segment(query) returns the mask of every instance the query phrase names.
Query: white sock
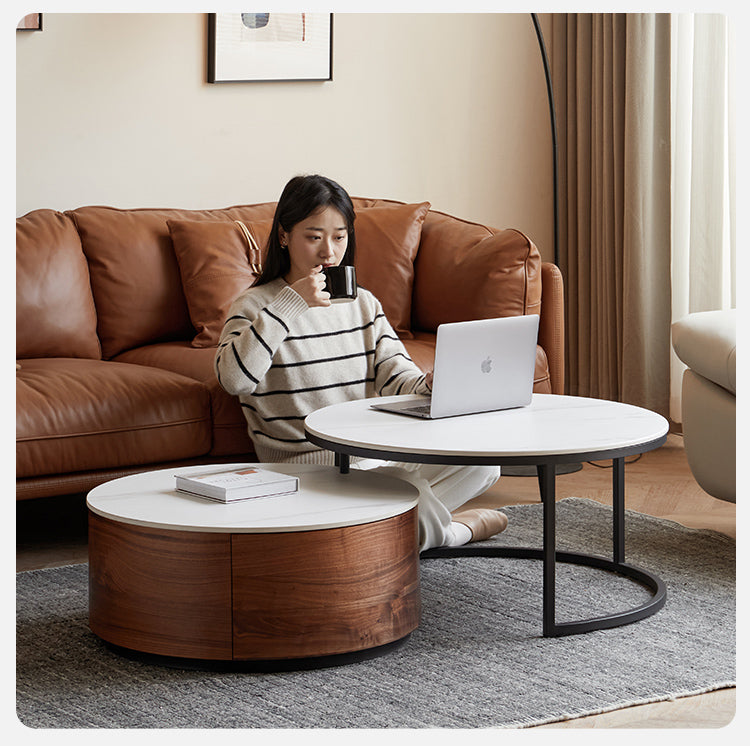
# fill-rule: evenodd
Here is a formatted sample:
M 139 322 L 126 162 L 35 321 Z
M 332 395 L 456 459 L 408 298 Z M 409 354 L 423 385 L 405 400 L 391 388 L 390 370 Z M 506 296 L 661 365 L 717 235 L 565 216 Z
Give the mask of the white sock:
M 450 527 L 453 533 L 453 539 L 448 542 L 447 546 L 460 546 L 469 542 L 472 537 L 472 533 L 469 527 L 462 523 L 452 521 Z

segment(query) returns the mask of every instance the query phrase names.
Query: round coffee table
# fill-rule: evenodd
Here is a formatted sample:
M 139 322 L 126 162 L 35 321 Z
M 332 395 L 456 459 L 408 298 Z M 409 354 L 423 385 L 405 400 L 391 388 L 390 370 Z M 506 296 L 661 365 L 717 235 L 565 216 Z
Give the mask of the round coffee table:
M 418 626 L 420 607 L 418 555 L 417 489 L 400 479 L 364 472 L 343 476 L 333 467 L 259 464 L 264 468 L 300 477 L 300 491 L 295 494 L 223 504 L 176 492 L 174 475 L 242 465 L 225 464 L 148 472 L 107 482 L 88 493 L 90 629 L 106 642 L 126 650 L 192 661 L 273 662 L 278 666 L 323 665 L 386 651 Z
M 306 435 L 311 442 L 336 452 L 341 472 L 348 473 L 350 455 L 406 462 L 446 464 L 536 465 L 544 515 L 543 548 L 476 547 L 440 548 L 421 553 L 423 558 L 447 556 L 492 556 L 543 559 L 543 636 L 558 636 L 620 626 L 655 614 L 666 602 L 666 587 L 656 575 L 625 562 L 624 457 L 658 448 L 665 442 L 668 430 L 666 418 L 647 410 L 622 403 L 581 397 L 535 394 L 529 407 L 434 420 L 425 420 L 374 410 L 367 399 L 326 407 L 306 417 Z M 557 552 L 555 546 L 555 477 L 557 464 L 611 458 L 613 465 L 613 559 L 575 552 Z M 619 573 L 637 581 L 652 591 L 652 598 L 636 608 L 591 619 L 558 623 L 555 618 L 555 570 L 557 562 L 587 565 Z M 401 402 L 405 397 L 390 397 Z M 412 396 L 415 401 L 424 397 Z

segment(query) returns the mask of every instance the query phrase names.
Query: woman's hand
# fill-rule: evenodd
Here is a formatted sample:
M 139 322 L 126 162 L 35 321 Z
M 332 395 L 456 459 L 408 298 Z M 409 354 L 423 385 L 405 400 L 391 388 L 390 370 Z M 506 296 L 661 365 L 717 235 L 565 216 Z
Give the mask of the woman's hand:
M 425 375 L 425 382 L 428 387 L 432 390 L 433 382 L 433 371 L 428 371 Z
M 330 295 L 325 289 L 325 276 L 322 272 L 322 265 L 316 265 L 307 276 L 293 283 L 290 287 L 301 296 L 310 307 L 326 307 L 331 305 Z

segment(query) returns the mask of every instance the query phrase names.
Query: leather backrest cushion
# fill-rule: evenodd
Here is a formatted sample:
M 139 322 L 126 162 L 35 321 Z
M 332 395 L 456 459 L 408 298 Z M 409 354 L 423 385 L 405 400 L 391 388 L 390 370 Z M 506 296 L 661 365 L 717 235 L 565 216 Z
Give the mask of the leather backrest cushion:
M 166 222 L 173 212 L 156 210 L 122 210 L 106 207 L 84 207 L 69 213 L 75 221 L 89 265 L 91 283 L 99 320 L 98 331 L 105 359 L 131 348 L 163 339 L 177 338 L 192 331 L 180 280 L 179 269 L 173 252 Z
M 98 330 L 104 358 L 109 358 L 123 351 L 154 342 L 178 339 L 191 339 L 195 334 L 182 286 L 180 271 L 167 224 L 167 220 L 250 220 L 257 216 L 262 219 L 273 213 L 273 208 L 260 205 L 209 210 L 157 209 L 119 209 L 108 207 L 83 207 L 68 213 L 73 219 L 79 232 L 84 252 L 88 260 L 91 284 L 99 321 Z
M 96 332 L 97 318 L 90 285 L 88 268 L 78 235 L 71 220 L 61 213 L 44 209 L 31 212 L 16 221 L 16 358 L 70 357 L 99 359 L 101 352 Z
M 213 212 L 211 220 L 169 220 L 168 224 L 191 319 L 197 333 L 192 343 L 196 347 L 211 346 L 217 343 L 229 305 L 256 277 L 251 267 L 252 253 L 240 227 L 234 221 L 238 220 L 245 225 L 264 256 L 272 222 L 273 206 L 268 204 Z M 355 200 L 357 249 L 355 260 L 358 283 L 375 294 L 382 303 L 386 316 L 402 338 L 410 338 L 411 301 L 414 272 L 414 261 L 420 242 L 422 224 L 429 210 L 429 202 L 411 205 L 393 202 L 375 201 L 370 205 L 358 205 Z M 264 214 L 269 216 L 264 220 L 258 218 Z
M 242 292 L 254 283 L 263 260 L 272 222 L 268 220 L 260 222 L 217 220 L 192 221 L 170 220 L 168 225 L 178 263 L 191 320 L 197 333 L 192 342 L 193 347 L 208 347 L 217 345 L 231 302 Z M 249 241 L 242 227 L 248 231 Z
M 430 212 L 423 227 L 421 246 L 415 262 L 415 277 L 413 319 L 415 330 L 435 331 L 440 324 L 466 320 L 539 313 L 541 305 L 541 257 L 537 248 L 527 236 L 514 229 L 498 230 L 436 212 Z M 450 304 L 444 301 L 447 297 L 451 298 Z
M 417 204 L 383 204 L 370 207 L 359 207 L 355 204 L 355 229 L 357 245 L 355 260 L 358 284 L 369 290 L 380 300 L 386 317 L 401 338 L 411 338 L 412 297 L 414 277 L 414 261 L 419 249 L 423 224 L 430 208 L 430 203 L 424 202 Z

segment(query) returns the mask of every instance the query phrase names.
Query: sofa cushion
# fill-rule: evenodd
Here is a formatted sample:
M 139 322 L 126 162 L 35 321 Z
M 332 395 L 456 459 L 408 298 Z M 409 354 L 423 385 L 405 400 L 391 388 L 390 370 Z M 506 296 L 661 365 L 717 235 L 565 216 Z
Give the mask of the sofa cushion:
M 174 254 L 166 222 L 176 211 L 146 210 L 122 210 L 105 207 L 84 207 L 70 213 L 76 224 L 89 265 L 92 289 L 98 313 L 98 330 L 104 358 L 109 358 L 123 350 L 156 340 L 185 337 L 193 332 L 181 285 L 179 270 Z
M 216 345 L 230 304 L 252 281 L 256 275 L 250 265 L 254 260 L 248 253 L 248 243 L 235 221 L 202 221 L 169 220 L 168 224 L 192 322 L 198 332 L 193 342 L 196 347 Z M 427 202 L 419 204 L 388 203 L 370 207 L 357 207 L 355 227 L 357 239 L 356 267 L 358 283 L 375 294 L 378 298 L 390 323 L 402 338 L 411 338 L 411 303 L 414 274 L 414 259 L 419 247 L 422 225 L 430 206 Z M 250 222 L 245 220 L 245 224 L 264 255 L 272 220 Z
M 423 226 L 422 241 L 416 263 L 413 321 L 415 328 L 433 332 L 442 323 L 539 313 L 541 306 L 541 257 L 537 248 L 529 238 L 517 230 L 509 229 L 501 231 L 432 211 Z
M 239 221 L 193 221 L 169 220 L 168 225 L 179 267 L 184 291 L 192 323 L 197 333 L 191 343 L 196 347 L 216 346 L 232 301 L 256 280 L 264 256 L 272 221 L 246 223 Z
M 97 317 L 90 285 L 88 268 L 79 237 L 71 220 L 61 213 L 50 210 L 36 210 L 18 219 L 16 223 L 16 358 L 53 357 L 100 358 L 101 352 L 96 331 Z
M 167 225 L 168 220 L 241 220 L 247 222 L 272 218 L 274 209 L 273 203 L 207 210 L 164 209 L 150 208 L 122 209 L 95 206 L 79 208 L 68 213 L 76 224 L 89 265 L 92 289 L 98 313 L 98 331 L 104 358 L 112 358 L 120 352 L 154 342 L 178 339 L 190 339 L 195 336 L 182 286 L 180 272 Z
M 401 338 L 411 338 L 412 297 L 414 278 L 414 261 L 420 245 L 423 224 L 431 205 L 425 202 L 420 204 L 393 204 L 356 208 L 355 230 L 357 243 L 355 262 L 358 283 L 373 293 L 381 302 L 385 315 Z
M 703 377 L 736 395 L 736 309 L 692 313 L 676 322 L 672 326 L 673 347 L 677 355 L 683 363 Z
M 238 454 L 254 460 L 254 448 L 248 433 L 248 428 L 238 398 L 229 394 L 219 385 L 214 368 L 215 348 L 195 348 L 188 340 L 150 345 L 125 352 L 117 357 L 116 361 L 148 366 L 174 372 L 201 382 L 209 393 L 212 413 L 212 446 L 209 456 L 221 456 Z
M 17 406 L 16 423 L 17 445 L 17 478 L 137 465 L 185 459 L 206 454 L 211 446 L 211 413 L 208 390 L 198 382 L 167 371 L 120 363 L 95 360 L 48 358 L 23 360 L 17 374 Z

